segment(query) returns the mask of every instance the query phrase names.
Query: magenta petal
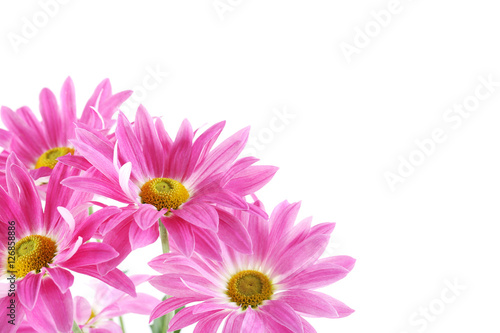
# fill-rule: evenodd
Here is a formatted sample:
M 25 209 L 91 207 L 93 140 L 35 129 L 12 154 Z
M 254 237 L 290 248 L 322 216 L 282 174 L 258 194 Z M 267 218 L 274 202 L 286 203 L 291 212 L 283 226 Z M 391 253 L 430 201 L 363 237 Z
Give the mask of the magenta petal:
M 145 230 L 141 229 L 136 223 L 131 223 L 129 231 L 129 239 L 132 251 L 133 250 L 144 247 L 155 242 L 159 236 L 159 228 L 156 224 Z
M 303 329 L 300 317 L 294 310 L 291 306 L 284 302 L 277 300 L 270 300 L 265 303 L 265 305 L 259 308 L 268 315 L 274 320 L 278 323 L 286 327 L 294 332 L 303 332 Z
M 222 322 L 230 313 L 230 312 L 225 311 L 221 311 L 213 314 L 205 318 L 200 320 L 194 329 L 193 333 L 198 333 L 217 332 L 218 329 Z
M 274 274 L 286 276 L 290 275 L 299 270 L 305 268 L 315 262 L 321 255 L 324 251 L 329 239 L 329 237 L 325 235 L 316 235 L 318 236 L 309 237 L 304 241 L 297 245 L 289 248 L 285 250 L 283 255 L 279 258 L 275 264 L 273 272 Z
M 245 312 L 245 316 L 242 323 L 242 333 L 262 332 L 265 331 L 265 325 L 264 323 L 258 314 L 258 312 L 249 307 Z
M 2 147 L 6 149 L 10 148 L 9 147 L 12 136 L 12 134 L 6 130 L 0 129 L 0 147 Z
M 186 256 L 189 257 L 191 256 L 194 250 L 195 246 L 195 237 L 191 225 L 183 220 L 175 216 L 161 218 L 177 249 Z
M 252 166 L 238 174 L 225 185 L 224 188 L 238 195 L 245 196 L 256 192 L 271 180 L 279 168 L 272 166 Z
M 229 315 L 223 328 L 222 333 L 226 333 L 241 332 L 243 322 L 245 315 L 244 313 L 234 312 L 233 312 Z
M 205 179 L 216 172 L 220 172 L 227 168 L 228 165 L 234 161 L 243 149 L 248 138 L 249 128 L 245 128 L 224 141 L 211 152 L 203 163 L 194 173 L 195 177 L 202 177 Z
M 39 296 L 39 292 L 41 285 L 43 274 L 40 273 L 36 274 L 29 272 L 25 277 L 21 279 L 17 282 L 17 286 L 19 298 L 20 301 L 27 309 L 32 310 Z
M 170 322 L 168 332 L 176 331 L 192 324 L 208 316 L 218 312 L 219 311 L 214 311 L 205 313 L 197 314 L 193 314 L 193 307 L 187 307 L 178 312 L 173 318 Z
M 91 306 L 89 302 L 84 298 L 80 296 L 76 296 L 75 298 L 74 296 L 74 314 L 76 323 L 80 325 L 84 325 L 89 319 L 91 315 Z
M 64 146 L 66 144 L 65 135 L 67 130 L 64 126 L 57 101 L 55 96 L 50 90 L 45 88 L 41 91 L 40 96 L 40 111 L 46 131 L 46 135 L 48 139 L 49 146 L 54 147 Z
M 158 211 L 153 205 L 147 204 L 142 204 L 134 215 L 134 219 L 136 223 L 142 230 L 146 230 L 152 227 L 157 222 L 160 217 L 164 216 L 165 212 L 166 211 L 162 210 Z
M 150 280 L 150 284 L 157 289 L 166 294 L 171 296 L 183 298 L 190 297 L 199 297 L 212 296 L 215 285 L 203 277 L 195 275 L 185 274 L 163 274 L 165 275 L 157 276 Z M 204 286 L 206 289 L 206 293 L 194 290 L 187 287 L 187 283 L 199 286 Z
M 222 206 L 239 210 L 247 210 L 249 207 L 248 203 L 240 196 L 226 190 L 222 190 L 212 193 L 204 194 L 198 199 L 205 202 L 215 203 Z
M 42 280 L 41 295 L 43 301 L 50 312 L 58 330 L 63 332 L 67 332 L 71 330 L 73 319 L 73 306 L 72 297 L 70 291 L 62 294 L 60 290 L 50 278 L 46 278 Z
M 72 257 L 64 262 L 58 263 L 62 266 L 72 269 L 82 266 L 94 265 L 108 261 L 118 256 L 118 252 L 112 247 L 106 244 L 102 243 L 92 242 L 84 243 Z
M 130 295 L 134 297 L 137 295 L 135 290 L 135 286 L 128 276 L 118 269 L 114 269 L 110 271 L 105 275 L 101 275 L 98 271 L 95 265 L 85 266 L 74 268 L 72 270 L 79 273 L 88 275 L 98 279 L 109 285 Z
M 233 215 L 225 211 L 218 210 L 219 218 L 219 230 L 218 235 L 221 241 L 227 245 L 240 252 L 246 254 L 252 254 L 252 242 L 250 236 L 248 232 L 240 220 Z
M 290 289 L 317 289 L 331 284 L 345 277 L 350 271 L 350 270 L 337 264 L 332 258 L 336 257 L 331 257 L 329 258 L 325 258 L 320 260 L 313 265 L 309 267 L 297 274 L 289 277 L 280 283 Z M 351 267 L 346 258 L 346 264 Z M 355 260 L 351 258 L 354 263 Z
M 169 165 L 168 169 L 171 176 L 175 179 L 184 179 L 189 163 L 191 156 L 192 145 L 193 135 L 193 131 L 189 122 L 186 118 L 182 123 L 180 128 L 174 141 L 170 152 Z
M 192 149 L 190 162 L 186 174 L 187 178 L 191 175 L 195 168 L 197 164 L 205 159 L 213 145 L 216 141 L 225 125 L 225 121 L 216 124 L 212 126 L 201 134 L 196 140 L 193 144 Z
M 216 210 L 211 205 L 199 203 L 193 203 L 184 205 L 179 209 L 175 211 L 175 215 L 188 222 L 198 227 L 208 229 L 216 232 L 218 228 L 218 215 Z
M 204 300 L 199 297 L 193 297 L 183 298 L 175 297 L 171 297 L 164 301 L 163 301 L 156 306 L 151 313 L 150 318 L 150 323 L 157 318 L 175 310 L 190 303 L 202 300 Z M 204 297 L 207 298 L 209 297 Z
M 207 229 L 197 228 L 193 228 L 193 232 L 195 237 L 195 251 L 210 259 L 217 261 L 222 261 L 220 241 L 216 233 Z
M 73 124 L 76 119 L 76 107 L 75 94 L 75 90 L 73 82 L 69 76 L 64 83 L 62 88 L 60 97 L 61 101 L 62 116 L 63 124 L 64 128 L 70 128 L 70 126 L 74 126 Z M 66 139 L 71 139 L 67 137 Z
M 122 113 L 119 113 L 118 118 L 118 124 L 116 130 L 116 136 L 118 143 L 118 151 L 123 163 L 130 162 L 132 163 L 132 179 L 141 179 L 142 175 L 149 175 L 144 157 L 144 153 L 140 144 L 131 127 L 130 123 Z
M 58 267 L 51 267 L 53 268 L 48 268 L 47 271 L 56 285 L 58 286 L 62 294 L 63 293 L 64 293 L 73 285 L 74 277 L 70 272 L 62 268 Z
M 334 307 L 337 312 L 339 316 L 339 318 L 342 318 L 348 316 L 354 312 L 354 310 L 349 307 L 342 302 L 337 300 L 334 298 L 323 294 L 324 299 L 325 299 Z
M 300 203 L 289 204 L 286 200 L 277 206 L 273 211 L 269 220 L 271 225 L 271 229 L 268 240 L 270 244 L 277 244 L 281 238 L 289 232 L 293 225 L 298 214 L 300 207 Z
M 154 125 L 152 118 L 144 107 L 141 104 L 137 110 L 135 123 L 136 127 L 134 128 L 141 142 L 143 147 L 148 147 L 153 154 L 147 153 L 145 155 L 145 159 L 149 170 L 155 175 L 161 175 L 164 169 L 164 163 L 165 159 L 157 155 L 157 153 L 162 151 L 161 143 Z
M 295 310 L 305 315 L 316 317 L 337 318 L 339 317 L 339 315 L 334 307 L 328 299 L 330 296 L 318 292 L 307 290 L 288 290 L 278 294 L 277 296 L 279 300 L 285 302 Z

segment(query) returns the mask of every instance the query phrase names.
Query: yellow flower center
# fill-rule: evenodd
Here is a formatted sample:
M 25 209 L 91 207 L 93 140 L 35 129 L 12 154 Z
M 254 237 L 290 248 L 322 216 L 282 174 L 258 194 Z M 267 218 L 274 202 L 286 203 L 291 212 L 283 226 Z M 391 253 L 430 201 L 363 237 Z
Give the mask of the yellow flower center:
M 74 154 L 74 150 L 73 148 L 65 147 L 57 147 L 49 150 L 42 154 L 37 161 L 35 166 L 35 170 L 41 167 L 48 167 L 52 169 L 54 168 L 57 163 L 57 158 L 63 156 L 67 155 L 69 153 Z
M 227 290 L 226 294 L 229 296 L 231 301 L 239 305 L 244 311 L 250 306 L 255 309 L 259 305 L 261 305 L 264 300 L 270 300 L 273 293 L 273 287 L 271 281 L 266 275 L 254 270 L 244 270 L 232 276 L 227 285 Z
M 15 246 L 15 259 L 14 268 L 10 271 L 14 271 L 17 278 L 23 278 L 28 272 L 33 271 L 39 274 L 43 267 L 48 267 L 48 264 L 51 263 L 57 251 L 56 243 L 51 239 L 45 236 L 35 235 L 32 235 L 25 237 L 18 241 Z
M 155 178 L 147 182 L 142 186 L 140 196 L 143 203 L 151 204 L 159 210 L 166 208 L 170 211 L 170 210 L 178 208 L 189 199 L 189 193 L 181 183 L 175 180 L 168 178 Z

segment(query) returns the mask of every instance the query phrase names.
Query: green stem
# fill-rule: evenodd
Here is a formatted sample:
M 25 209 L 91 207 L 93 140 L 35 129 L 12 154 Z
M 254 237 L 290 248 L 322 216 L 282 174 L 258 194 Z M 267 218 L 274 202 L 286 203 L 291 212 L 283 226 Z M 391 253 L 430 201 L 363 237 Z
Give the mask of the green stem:
M 73 333 L 82 333 L 82 331 L 79 327 L 77 323 L 74 320 L 72 329 Z
M 121 328 L 123 333 L 125 333 L 125 327 L 124 322 L 122 316 L 119 316 L 119 320 Z
M 169 253 L 170 251 L 169 241 L 168 237 L 168 233 L 163 223 L 160 218 L 159 223 L 160 229 L 160 233 L 162 248 L 163 253 Z M 167 330 L 170 322 L 174 315 L 174 312 L 169 312 L 171 313 L 168 313 L 162 317 L 163 323 L 162 327 L 165 328 L 165 333 Z M 167 296 L 168 299 L 171 296 Z
M 93 206 L 92 206 L 88 208 L 89 214 L 89 215 L 93 214 Z
M 169 253 L 170 251 L 168 235 L 168 233 L 164 225 L 160 219 L 159 223 L 160 227 L 160 233 L 162 248 L 163 253 Z

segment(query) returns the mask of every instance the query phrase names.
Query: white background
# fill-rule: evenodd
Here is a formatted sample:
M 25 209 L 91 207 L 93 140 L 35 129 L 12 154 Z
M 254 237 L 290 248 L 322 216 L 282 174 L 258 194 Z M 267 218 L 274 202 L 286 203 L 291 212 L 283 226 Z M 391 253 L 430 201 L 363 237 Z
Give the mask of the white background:
M 465 119 L 452 121 L 443 118 L 454 104 L 473 103 L 480 76 L 500 83 L 499 4 L 490 0 L 459 1 L 401 0 L 396 14 L 381 28 L 370 13 L 390 8 L 390 1 L 349 1 L 221 0 L 231 9 L 220 16 L 211 1 L 75 1 L 60 4 L 46 23 L 40 1 L 0 2 L 0 104 L 14 108 L 27 105 L 37 110 L 39 89 L 46 86 L 58 92 L 68 74 L 74 79 L 80 111 L 100 79 L 110 78 L 115 91 L 134 88 L 140 95 L 135 95 L 153 115 L 162 116 L 172 134 L 186 117 L 197 127 L 226 119 L 225 136 L 251 124 L 255 151 L 262 163 L 280 166 L 280 172 L 260 194 L 269 209 L 284 199 L 303 202 L 300 217 L 315 216 L 315 222 L 332 221 L 338 222 L 328 254 L 349 254 L 359 261 L 349 277 L 324 290 L 357 310 L 352 316 L 340 320 L 311 319 L 318 332 L 370 332 L 393 333 L 436 332 L 498 332 L 499 297 L 498 240 L 500 171 L 500 89 L 498 85 Z M 411 157 L 422 163 L 392 191 L 384 175 L 388 172 L 397 173 L 401 157 L 407 160 Z M 148 272 L 146 262 L 160 251 L 159 243 L 137 252 L 124 264 L 135 273 Z M 414 140 L 428 140 L 435 129 L 442 130 L 447 138 L 423 158 Z M 136 323 L 134 318 L 125 318 L 130 332 L 147 332 L 145 316 Z M 154 71 L 167 72 L 148 84 L 149 89 L 140 96 L 142 82 Z M 340 47 L 357 39 L 357 53 L 347 58 Z M 292 116 L 286 123 L 275 122 L 275 114 L 286 109 Z M 23 36 L 26 20 L 42 27 Z M 456 282 L 467 288 L 454 294 L 446 281 Z M 358 29 L 372 28 L 364 45 Z M 11 41 L 14 35 L 25 40 L 15 47 Z M 430 307 L 428 320 L 418 313 Z M 127 108 L 127 115 L 133 115 L 133 107 Z

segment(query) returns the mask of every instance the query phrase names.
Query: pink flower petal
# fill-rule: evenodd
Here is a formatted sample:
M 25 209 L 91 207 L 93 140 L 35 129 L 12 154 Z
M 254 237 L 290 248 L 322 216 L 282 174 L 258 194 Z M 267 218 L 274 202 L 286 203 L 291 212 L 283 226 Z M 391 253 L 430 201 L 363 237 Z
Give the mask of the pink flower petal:
M 132 178 L 136 180 L 140 180 L 144 174 L 145 175 L 149 176 L 149 172 L 144 157 L 144 153 L 140 144 L 131 127 L 130 123 L 122 113 L 119 113 L 118 118 L 118 124 L 116 130 L 116 136 L 118 143 L 118 150 L 121 161 L 130 162 L 132 163 Z
M 210 259 L 217 261 L 222 261 L 221 252 L 222 252 L 219 239 L 216 233 L 207 229 L 197 228 L 193 228 L 193 231 L 195 239 L 195 251 Z
M 321 259 L 316 263 L 297 274 L 289 277 L 283 281 L 279 282 L 286 288 L 291 289 L 317 289 L 331 284 L 345 277 L 351 270 L 341 266 L 336 263 L 335 257 L 331 257 L 329 258 Z M 352 269 L 350 262 L 345 258 L 345 262 L 348 267 Z M 349 257 L 348 258 L 352 259 L 352 263 L 354 264 L 355 260 Z
M 284 302 L 291 306 L 296 311 L 308 316 L 332 318 L 338 318 L 339 315 L 334 307 L 327 298 L 330 298 L 330 296 L 317 292 L 308 290 L 288 290 L 275 295 L 279 300 Z
M 91 306 L 89 302 L 84 298 L 80 296 L 76 296 L 75 298 L 74 296 L 74 316 L 75 320 L 78 325 L 83 325 L 88 321 L 91 316 Z
M 219 218 L 219 230 L 218 235 L 220 240 L 237 251 L 246 254 L 252 254 L 252 241 L 248 232 L 240 220 L 233 215 L 227 212 L 222 210 L 218 210 Z
M 315 262 L 321 255 L 324 251 L 330 237 L 323 235 L 316 235 L 318 236 L 309 237 L 303 242 L 284 251 L 283 255 L 278 258 L 274 257 L 274 265 L 272 274 L 281 275 L 285 278 L 290 275 L 299 270 L 305 268 Z
M 138 227 L 139 227 L 143 230 L 147 230 L 157 223 L 160 218 L 166 213 L 165 209 L 158 211 L 155 206 L 148 204 L 141 204 L 137 211 L 134 215 L 134 219 Z
M 162 221 L 166 228 L 177 249 L 186 256 L 190 257 L 194 250 L 195 246 L 195 237 L 192 228 L 190 224 L 179 218 L 174 215 L 170 217 L 162 217 Z
M 208 316 L 218 312 L 219 311 L 207 312 L 208 313 L 194 314 L 192 312 L 194 307 L 189 307 L 183 309 L 176 314 L 170 322 L 168 332 L 176 331 L 192 324 Z
M 132 251 L 133 250 L 144 247 L 153 243 L 158 239 L 159 235 L 159 230 L 158 225 L 154 225 L 149 228 L 145 230 L 141 229 L 136 223 L 131 223 L 129 231 L 129 239 Z
M 231 312 L 225 311 L 220 311 L 200 320 L 194 329 L 193 333 L 198 333 L 217 332 L 218 329 L 222 322 Z
M 20 301 L 27 309 L 32 310 L 37 301 L 39 296 L 39 292 L 41 285 L 43 274 L 40 273 L 36 274 L 29 272 L 25 277 L 17 281 L 17 289 Z
M 188 204 L 183 205 L 180 209 L 175 210 L 174 214 L 184 220 L 198 227 L 208 229 L 216 232 L 218 228 L 218 220 L 219 222 L 217 211 L 211 205 L 200 203 Z
M 118 256 L 118 252 L 112 247 L 106 244 L 102 243 L 92 242 L 84 243 L 72 257 L 64 262 L 60 262 L 59 265 L 73 270 L 76 268 L 83 266 L 93 265 L 105 262 Z
M 149 170 L 151 170 L 153 175 L 161 175 L 164 170 L 164 163 L 165 159 L 158 155 L 156 155 L 162 151 L 161 143 L 156 131 L 152 118 L 144 107 L 140 105 L 137 111 L 135 121 L 135 129 L 138 136 L 143 147 L 148 147 L 149 153 L 145 153 L 145 159 Z
M 67 128 L 65 128 L 63 122 L 57 101 L 55 96 L 50 90 L 45 88 L 41 91 L 40 96 L 40 111 L 46 131 L 47 143 L 52 147 L 58 147 L 66 145 L 65 135 Z
M 303 332 L 303 329 L 300 317 L 297 314 L 291 306 L 284 302 L 277 300 L 268 300 L 265 305 L 258 307 L 273 319 L 273 320 L 289 329 L 294 332 Z
M 201 301 L 209 297 L 191 297 L 183 298 L 175 297 L 171 297 L 166 300 L 158 304 L 152 311 L 150 317 L 150 322 L 160 317 L 181 307 L 193 302 Z
M 70 291 L 62 294 L 60 290 L 50 278 L 46 278 L 42 280 L 41 293 L 41 297 L 45 305 L 51 314 L 58 330 L 63 332 L 67 332 L 71 330 L 73 319 L 73 306 L 72 297 Z
M 239 173 L 227 183 L 223 188 L 230 191 L 238 195 L 245 196 L 256 192 L 271 180 L 279 168 L 272 166 L 252 166 Z
M 52 268 L 47 268 L 47 272 L 51 277 L 53 281 L 58 287 L 63 294 L 72 286 L 74 281 L 74 277 L 70 272 L 65 269 L 58 267 L 50 267 Z

